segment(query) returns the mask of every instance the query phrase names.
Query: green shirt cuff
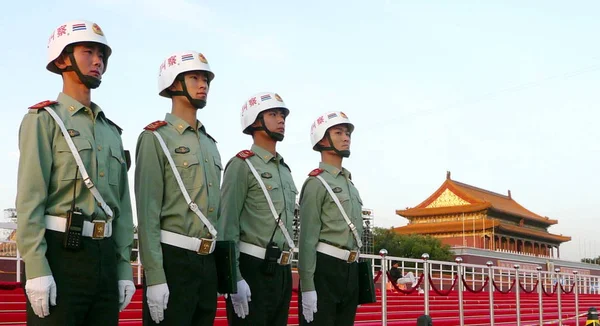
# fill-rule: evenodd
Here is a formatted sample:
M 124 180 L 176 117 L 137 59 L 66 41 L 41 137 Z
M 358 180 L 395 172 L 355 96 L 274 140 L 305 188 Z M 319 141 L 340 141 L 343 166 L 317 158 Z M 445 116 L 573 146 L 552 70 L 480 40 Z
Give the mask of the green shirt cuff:
M 166 277 L 163 269 L 159 269 L 157 270 L 145 270 L 144 273 L 146 280 L 146 285 L 148 286 L 166 283 Z
M 129 280 L 133 281 L 133 273 L 131 264 L 128 262 L 119 262 L 117 266 L 117 272 L 118 280 Z
M 315 291 L 314 279 L 312 277 L 308 278 L 302 278 L 301 276 L 300 281 L 300 287 L 302 292 Z
M 25 268 L 26 278 L 29 279 L 37 278 L 38 277 L 52 275 L 52 272 L 48 263 L 47 259 L 45 257 L 39 260 L 25 262 Z

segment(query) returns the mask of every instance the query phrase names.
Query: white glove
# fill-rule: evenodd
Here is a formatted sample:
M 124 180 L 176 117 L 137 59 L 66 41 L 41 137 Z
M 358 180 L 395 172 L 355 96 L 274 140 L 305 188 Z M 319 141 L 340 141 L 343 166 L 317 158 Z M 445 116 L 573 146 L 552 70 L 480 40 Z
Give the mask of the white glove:
M 123 311 L 131 301 L 132 298 L 136 290 L 134 283 L 130 280 L 119 280 L 118 283 L 119 295 L 120 311 Z
M 235 312 L 238 317 L 244 319 L 249 313 L 249 306 L 248 304 L 251 300 L 251 292 L 249 287 L 246 281 L 243 279 L 237 282 L 237 293 L 233 294 L 230 294 L 231 299 L 233 307 Z
M 55 306 L 56 304 L 57 289 L 56 284 L 52 275 L 48 275 L 26 280 L 25 290 L 35 314 L 42 319 L 50 314 L 49 305 Z
M 315 291 L 308 291 L 306 292 L 302 292 L 302 304 L 303 310 L 302 312 L 307 323 L 313 322 L 314 318 L 313 314 L 317 312 L 317 292 Z
M 164 311 L 167 307 L 168 302 L 169 298 L 169 291 L 168 287 L 166 283 L 162 283 L 156 285 L 148 286 L 146 295 L 149 308 L 152 320 L 157 324 L 164 320 Z

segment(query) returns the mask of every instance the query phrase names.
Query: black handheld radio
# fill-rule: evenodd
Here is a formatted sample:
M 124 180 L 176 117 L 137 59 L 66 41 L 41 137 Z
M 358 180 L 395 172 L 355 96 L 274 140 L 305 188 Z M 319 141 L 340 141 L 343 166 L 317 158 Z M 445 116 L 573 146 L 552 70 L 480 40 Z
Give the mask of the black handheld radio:
M 74 186 L 72 204 L 71 209 L 67 211 L 66 223 L 66 227 L 63 242 L 63 247 L 67 249 L 74 250 L 79 250 L 82 244 L 81 242 L 84 220 L 83 214 L 79 208 L 75 207 L 76 193 L 76 189 L 78 170 L 77 166 L 75 174 Z
M 267 246 L 265 255 L 262 266 L 262 270 L 263 274 L 268 275 L 274 275 L 278 264 L 278 260 L 281 255 L 281 250 L 273 241 L 274 235 L 278 227 L 279 222 L 281 219 L 281 213 L 278 219 L 274 230 Z

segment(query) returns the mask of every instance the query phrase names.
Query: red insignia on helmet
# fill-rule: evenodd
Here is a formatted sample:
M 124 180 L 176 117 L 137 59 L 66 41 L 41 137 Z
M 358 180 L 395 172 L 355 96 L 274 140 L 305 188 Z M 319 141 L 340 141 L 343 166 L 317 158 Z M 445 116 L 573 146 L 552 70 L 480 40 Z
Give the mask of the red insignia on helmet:
M 198 55 L 198 59 L 203 63 L 206 64 L 208 64 L 208 62 L 204 55 L 201 53 L 199 53 Z
M 104 34 L 101 28 L 95 23 L 92 26 L 92 28 L 93 32 L 101 36 L 104 36 Z
M 31 109 L 43 109 L 44 107 L 52 105 L 58 103 L 57 101 L 46 100 L 38 103 L 28 108 Z
M 245 160 L 250 157 L 254 156 L 256 154 L 250 150 L 243 150 L 236 154 L 237 157 L 242 159 Z
M 151 123 L 144 128 L 145 130 L 154 131 L 161 127 L 168 124 L 166 123 L 168 122 L 164 121 L 158 120 L 152 123 Z
M 324 170 L 319 168 L 312 170 L 309 174 L 309 176 L 315 177 L 322 173 L 323 171 L 324 173 Z

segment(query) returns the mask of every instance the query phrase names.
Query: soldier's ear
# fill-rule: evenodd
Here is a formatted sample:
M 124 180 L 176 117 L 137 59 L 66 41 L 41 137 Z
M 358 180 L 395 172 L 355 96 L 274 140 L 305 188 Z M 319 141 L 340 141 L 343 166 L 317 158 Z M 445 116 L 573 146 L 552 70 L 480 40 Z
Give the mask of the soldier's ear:
M 67 53 L 63 52 L 58 58 L 54 60 L 54 64 L 61 70 L 62 70 L 71 65 L 70 60 L 70 59 Z

